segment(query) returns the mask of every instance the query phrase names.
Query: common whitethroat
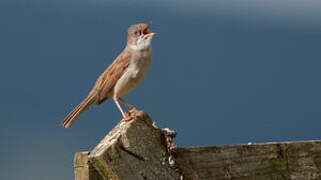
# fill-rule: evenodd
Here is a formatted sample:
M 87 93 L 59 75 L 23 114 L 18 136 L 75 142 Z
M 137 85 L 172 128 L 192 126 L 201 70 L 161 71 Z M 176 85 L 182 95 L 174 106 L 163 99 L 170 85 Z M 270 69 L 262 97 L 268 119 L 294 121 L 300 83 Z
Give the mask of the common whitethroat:
M 94 86 L 86 98 L 71 112 L 67 115 L 61 124 L 66 128 L 70 127 L 75 120 L 87 109 L 93 104 L 99 105 L 107 99 L 112 98 L 123 116 L 123 120 L 127 121 L 134 118 L 125 114 L 119 103 L 119 99 L 121 101 L 132 110 L 136 108 L 125 101 L 122 97 L 123 96 L 131 91 L 143 80 L 150 65 L 152 54 L 152 49 L 151 45 L 152 39 L 155 33 L 148 31 L 149 24 L 134 24 L 128 28 L 127 39 L 127 43 L 124 49 L 114 61 L 100 76 L 97 80 Z

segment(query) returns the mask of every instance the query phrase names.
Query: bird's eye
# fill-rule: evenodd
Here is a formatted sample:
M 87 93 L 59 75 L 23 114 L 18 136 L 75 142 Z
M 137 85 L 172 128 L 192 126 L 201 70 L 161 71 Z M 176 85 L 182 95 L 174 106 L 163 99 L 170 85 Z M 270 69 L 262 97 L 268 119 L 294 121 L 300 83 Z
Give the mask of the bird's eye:
M 135 34 L 135 35 L 140 36 L 141 34 L 141 32 L 140 31 L 136 31 Z

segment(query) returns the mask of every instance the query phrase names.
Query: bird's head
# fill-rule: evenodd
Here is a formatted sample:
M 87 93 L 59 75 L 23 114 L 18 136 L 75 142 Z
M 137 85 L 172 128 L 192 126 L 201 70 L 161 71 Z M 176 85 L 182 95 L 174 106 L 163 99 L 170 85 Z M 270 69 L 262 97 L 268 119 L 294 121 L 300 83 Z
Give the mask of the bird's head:
M 147 49 L 152 46 L 151 45 L 152 40 L 153 36 L 157 33 L 149 32 L 148 27 L 149 29 L 149 24 L 134 24 L 128 28 L 127 43 L 127 45 L 136 50 L 143 50 Z

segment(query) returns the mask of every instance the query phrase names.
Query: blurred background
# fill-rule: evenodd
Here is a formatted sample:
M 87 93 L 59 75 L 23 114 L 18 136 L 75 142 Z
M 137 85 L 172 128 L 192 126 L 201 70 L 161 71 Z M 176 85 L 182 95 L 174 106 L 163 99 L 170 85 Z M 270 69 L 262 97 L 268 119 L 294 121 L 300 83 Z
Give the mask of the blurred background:
M 85 112 L 69 130 L 59 126 L 62 120 L 87 94 L 92 87 L 96 79 L 123 49 L 125 45 L 127 28 L 132 24 L 142 22 L 152 23 L 150 30 L 158 33 L 153 42 L 153 57 L 150 70 L 145 80 L 124 99 L 149 113 L 160 127 L 168 127 L 177 131 L 178 135 L 175 141 L 180 146 L 201 146 L 279 141 L 289 141 L 321 139 L 321 85 L 320 81 L 321 33 L 321 0 L 282 0 L 278 1 L 250 0 L 215 1 L 211 0 L 188 1 L 158 1 L 60 0 L 0 0 L 0 144 L 0 180 L 56 180 L 73 179 L 73 156 L 75 152 L 91 150 L 118 122 L 122 117 L 112 101 L 108 101 Z

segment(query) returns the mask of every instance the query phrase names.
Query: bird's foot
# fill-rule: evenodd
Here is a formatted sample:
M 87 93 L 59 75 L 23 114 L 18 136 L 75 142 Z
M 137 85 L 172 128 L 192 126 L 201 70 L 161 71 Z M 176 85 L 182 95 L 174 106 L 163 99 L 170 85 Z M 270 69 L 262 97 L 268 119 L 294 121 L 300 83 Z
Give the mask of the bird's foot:
M 134 107 L 133 107 L 128 111 L 127 110 L 126 114 L 128 117 L 131 116 L 132 113 L 138 110 Z
M 121 120 L 123 122 L 127 122 L 135 119 L 139 116 L 133 115 L 132 116 L 128 116 L 124 118 Z

